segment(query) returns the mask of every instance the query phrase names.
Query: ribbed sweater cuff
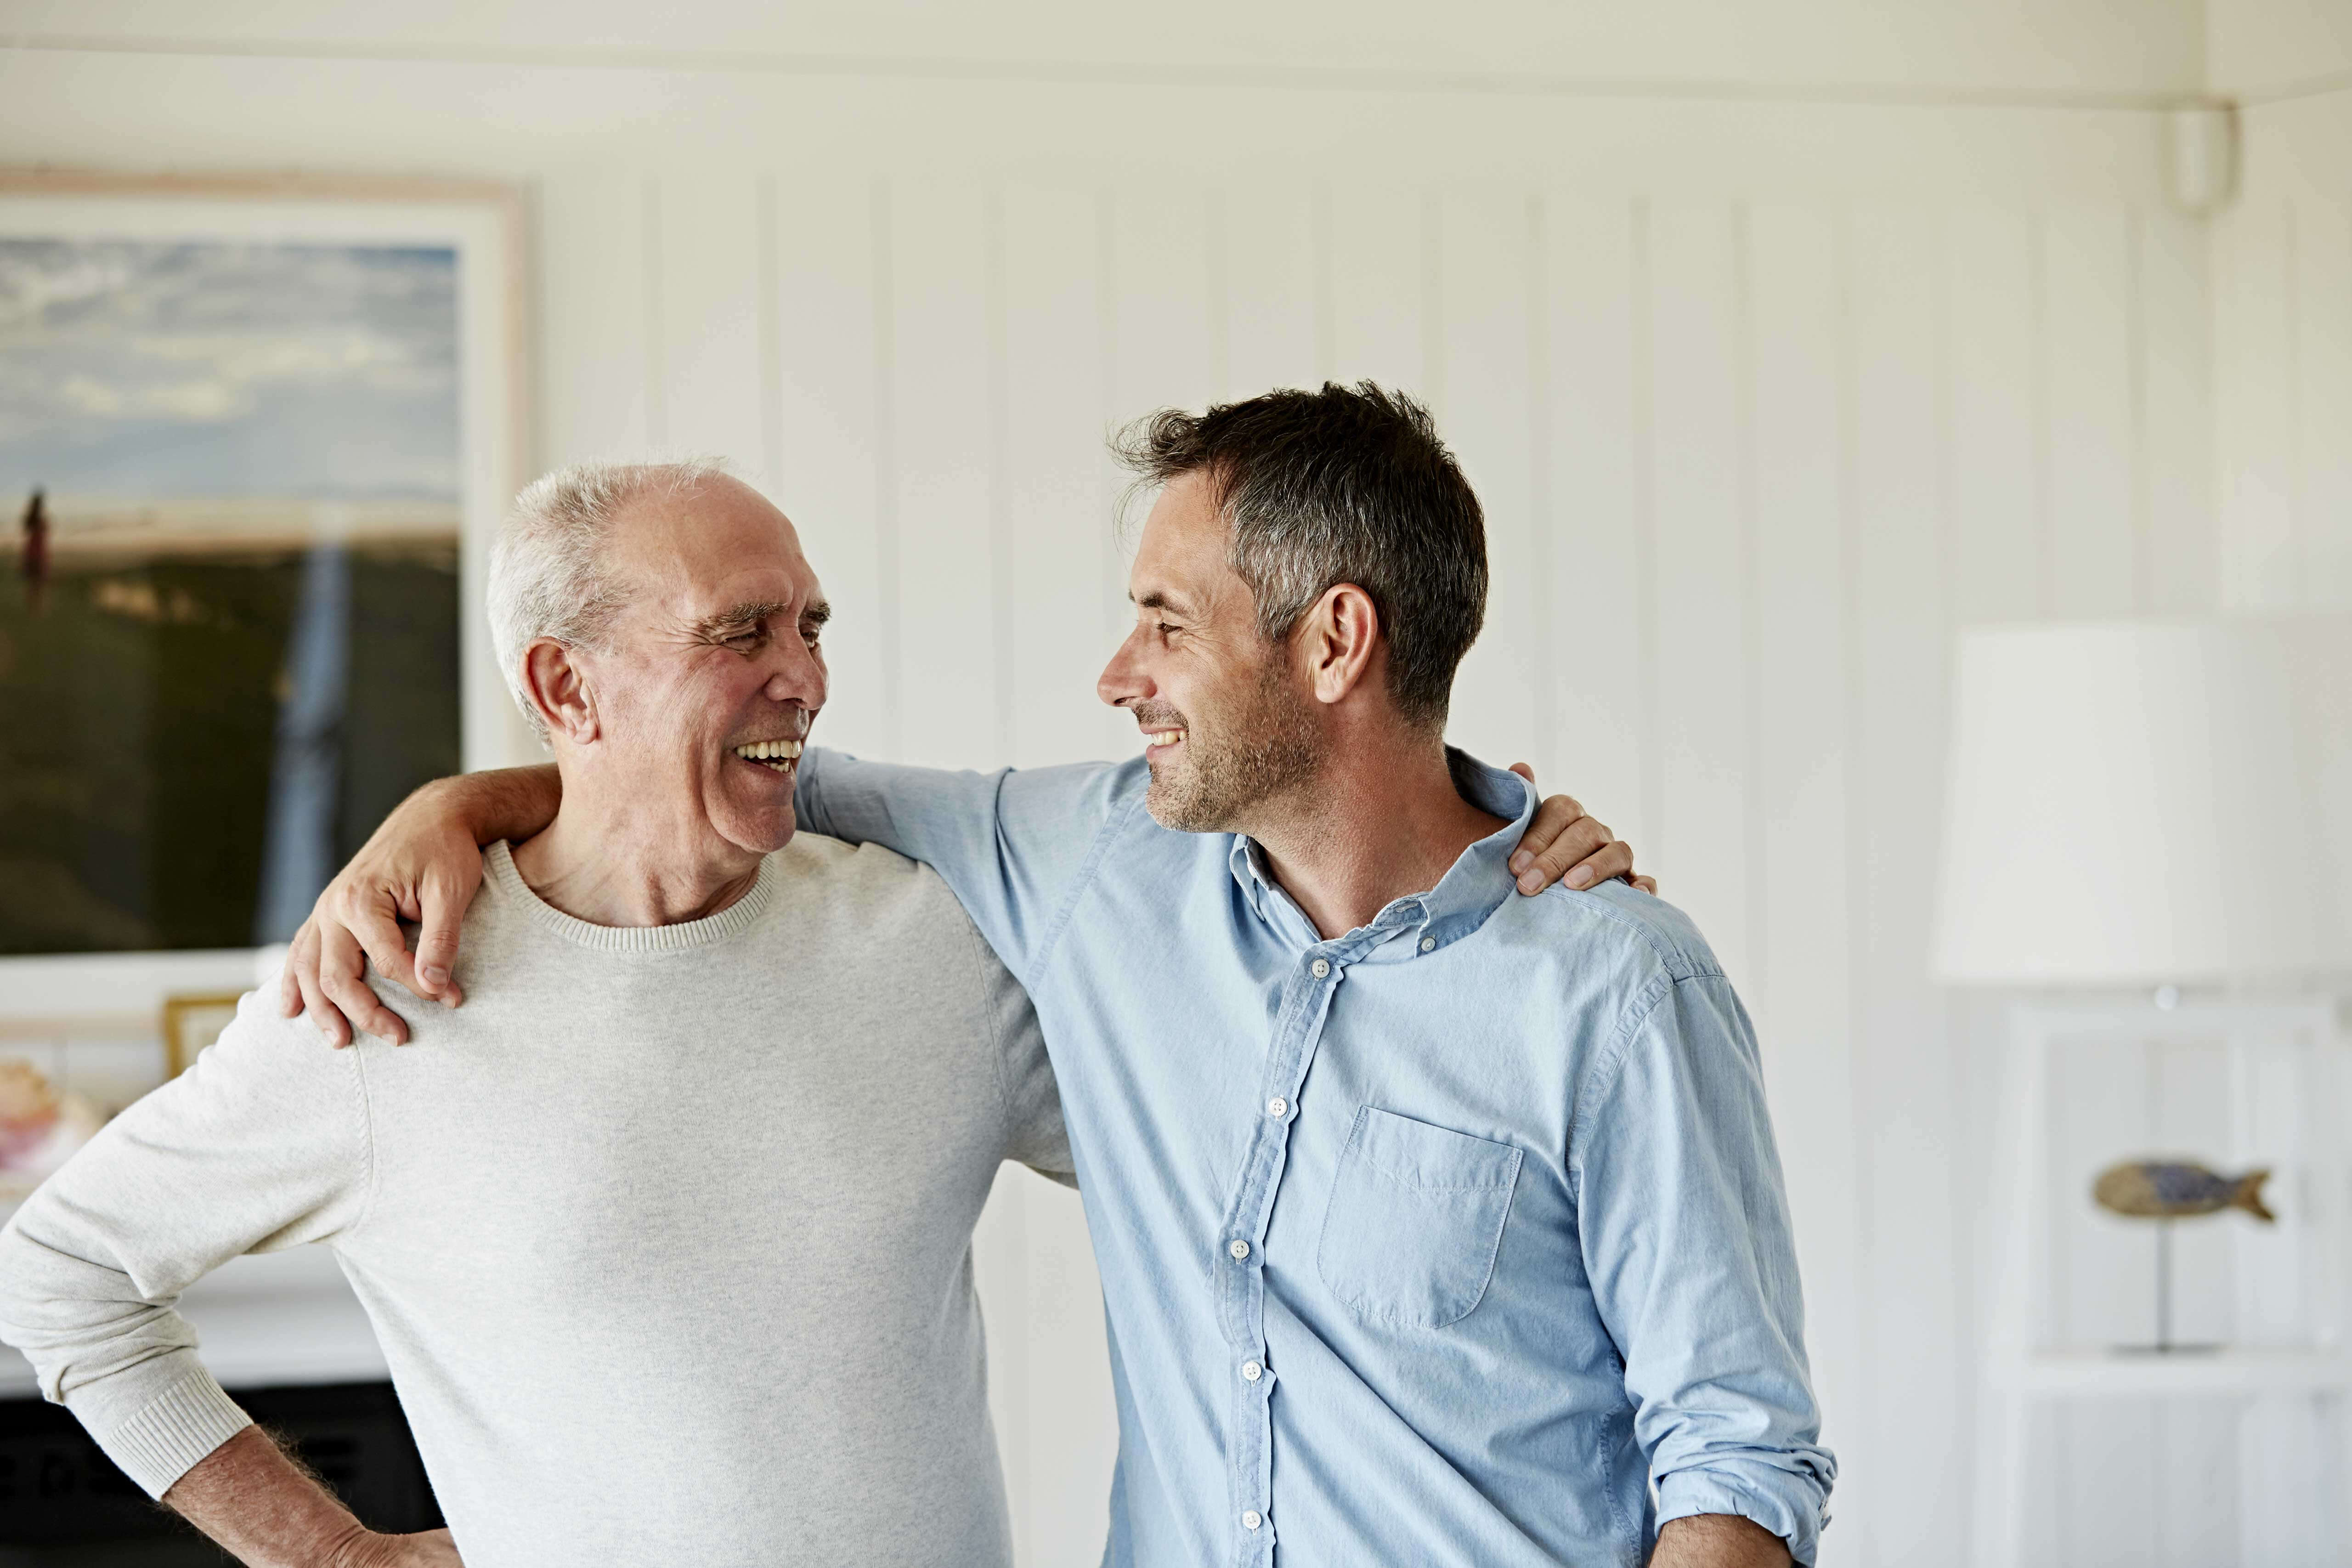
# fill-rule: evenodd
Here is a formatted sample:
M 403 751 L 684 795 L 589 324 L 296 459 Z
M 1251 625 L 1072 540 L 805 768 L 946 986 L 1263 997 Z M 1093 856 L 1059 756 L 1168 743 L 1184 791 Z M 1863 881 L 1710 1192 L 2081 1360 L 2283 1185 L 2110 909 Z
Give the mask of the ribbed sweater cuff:
M 110 1433 L 94 1433 L 101 1447 L 131 1479 L 157 1500 L 185 1472 L 252 1422 L 208 1373 L 197 1367 L 172 1384 L 138 1413 Z

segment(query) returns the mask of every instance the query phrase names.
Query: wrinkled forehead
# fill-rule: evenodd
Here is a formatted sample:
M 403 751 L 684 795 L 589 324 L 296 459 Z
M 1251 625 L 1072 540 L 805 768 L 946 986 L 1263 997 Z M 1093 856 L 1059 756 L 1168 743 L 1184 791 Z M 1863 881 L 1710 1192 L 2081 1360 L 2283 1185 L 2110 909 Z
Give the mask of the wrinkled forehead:
M 627 587 L 631 605 L 650 620 L 703 617 L 733 603 L 755 601 L 803 605 L 822 596 L 791 521 L 763 497 L 737 480 L 722 478 L 707 480 L 677 494 L 645 498 L 615 519 L 610 564 Z

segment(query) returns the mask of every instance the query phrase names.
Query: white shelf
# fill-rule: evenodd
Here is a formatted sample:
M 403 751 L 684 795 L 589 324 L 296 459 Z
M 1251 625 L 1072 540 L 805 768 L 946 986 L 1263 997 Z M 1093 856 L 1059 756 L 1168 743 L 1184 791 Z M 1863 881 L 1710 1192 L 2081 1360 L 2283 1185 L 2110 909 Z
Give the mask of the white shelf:
M 2051 1350 L 1996 1362 L 1992 1374 L 2000 1387 L 2036 1396 L 2093 1398 L 2151 1395 L 2210 1395 L 2315 1393 L 2352 1386 L 2352 1355 L 2335 1350 L 2229 1347 L 2218 1351 L 2157 1353 L 2104 1349 Z

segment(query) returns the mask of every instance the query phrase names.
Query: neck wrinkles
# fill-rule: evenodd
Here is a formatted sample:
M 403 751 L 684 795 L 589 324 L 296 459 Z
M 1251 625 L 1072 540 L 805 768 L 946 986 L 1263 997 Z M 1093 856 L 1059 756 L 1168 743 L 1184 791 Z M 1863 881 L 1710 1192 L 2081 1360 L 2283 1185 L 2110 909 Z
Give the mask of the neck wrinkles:
M 722 912 L 752 889 L 763 857 L 721 839 L 704 824 L 700 830 L 667 822 L 642 807 L 615 809 L 593 798 L 576 800 L 568 782 L 563 805 L 550 826 L 512 851 L 519 877 L 544 902 L 575 919 L 606 927 L 641 928 L 686 923 Z

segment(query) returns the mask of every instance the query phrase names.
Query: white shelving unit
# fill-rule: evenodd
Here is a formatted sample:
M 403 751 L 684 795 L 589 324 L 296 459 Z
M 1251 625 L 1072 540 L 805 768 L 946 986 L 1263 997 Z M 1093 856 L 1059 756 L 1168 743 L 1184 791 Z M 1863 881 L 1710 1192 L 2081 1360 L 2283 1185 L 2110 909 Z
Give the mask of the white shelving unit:
M 2036 1414 L 2056 1402 L 2226 1398 L 2239 1402 L 2239 1568 L 2347 1568 L 2352 1558 L 2352 1063 L 2331 999 L 2284 1002 L 2213 999 L 2161 1010 L 2148 1002 L 2036 1003 L 2013 1009 L 2002 1126 L 1993 1169 L 2007 1175 L 1999 1217 L 2000 1244 L 1989 1329 L 1979 1490 L 1979 1554 L 1990 1568 L 2025 1568 L 2055 1557 L 2038 1548 L 2030 1507 Z M 2183 1152 L 2272 1167 L 2276 1229 L 2225 1221 L 2233 1310 L 2227 1344 L 2167 1353 L 2060 1342 L 2056 1277 L 2064 1206 L 2090 1202 L 2064 1175 L 2084 1151 L 2060 1149 L 2056 1102 L 2069 1052 L 2124 1045 L 2226 1051 L 2231 1148 Z M 2092 1152 L 2105 1159 L 2158 1151 L 2123 1148 Z

